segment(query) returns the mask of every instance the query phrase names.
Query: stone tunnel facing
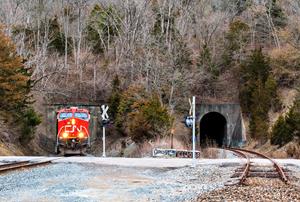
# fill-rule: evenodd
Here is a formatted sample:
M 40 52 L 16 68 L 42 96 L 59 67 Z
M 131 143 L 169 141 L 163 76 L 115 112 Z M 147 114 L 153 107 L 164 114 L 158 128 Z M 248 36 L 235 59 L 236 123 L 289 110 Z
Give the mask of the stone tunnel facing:
M 206 114 L 205 114 L 200 121 L 200 142 L 201 146 L 215 146 L 222 147 L 224 143 L 224 139 L 226 136 L 227 131 L 226 122 L 226 118 L 221 114 L 217 112 L 211 112 Z

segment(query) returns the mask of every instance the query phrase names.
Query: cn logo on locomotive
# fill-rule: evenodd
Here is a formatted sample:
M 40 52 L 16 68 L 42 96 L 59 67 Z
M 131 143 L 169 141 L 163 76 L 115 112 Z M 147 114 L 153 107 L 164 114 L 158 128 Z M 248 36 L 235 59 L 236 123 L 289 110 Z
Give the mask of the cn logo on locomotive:
M 81 125 L 79 126 L 81 127 L 79 127 L 75 125 L 65 125 L 64 128 L 65 128 L 65 132 L 72 133 L 76 132 L 75 131 L 79 132 L 83 132 L 84 127 Z

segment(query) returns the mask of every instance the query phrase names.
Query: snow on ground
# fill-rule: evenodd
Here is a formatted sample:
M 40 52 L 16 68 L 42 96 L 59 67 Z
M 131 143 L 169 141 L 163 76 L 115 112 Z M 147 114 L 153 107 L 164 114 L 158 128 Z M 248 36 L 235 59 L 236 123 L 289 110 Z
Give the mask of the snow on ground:
M 190 167 L 172 168 L 127 167 L 122 166 L 106 166 L 97 164 L 83 163 L 57 163 L 51 165 L 11 172 L 0 176 L 0 201 L 64 201 L 68 202 L 79 201 L 145 201 L 164 201 L 168 202 L 179 201 L 189 201 L 196 198 L 199 194 L 219 188 L 223 187 L 223 184 L 232 173 L 232 168 L 215 165 L 204 165 L 194 168 Z
M 29 160 L 36 161 L 52 159 L 54 163 L 49 165 L 9 172 L 0 174 L 0 201 L 62 201 L 64 202 L 99 201 L 188 201 L 194 200 L 200 195 L 218 189 L 222 189 L 236 168 L 240 167 L 243 161 L 237 158 L 227 159 L 200 159 L 196 161 L 196 167 L 190 167 L 194 162 L 190 159 L 175 159 L 145 158 L 111 158 L 89 157 L 75 157 L 0 157 L 0 162 Z M 288 159 L 279 159 L 278 162 L 300 173 L 300 160 Z M 268 164 L 268 160 L 255 159 L 255 164 Z

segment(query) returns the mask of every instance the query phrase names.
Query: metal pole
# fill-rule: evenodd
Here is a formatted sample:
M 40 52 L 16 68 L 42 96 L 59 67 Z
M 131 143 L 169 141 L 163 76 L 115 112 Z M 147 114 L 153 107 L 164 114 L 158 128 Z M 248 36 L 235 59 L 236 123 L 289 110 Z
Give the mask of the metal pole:
M 105 128 L 103 125 L 103 139 L 102 137 L 103 143 L 103 153 L 102 157 L 106 157 L 105 148 Z
M 171 133 L 171 149 L 173 149 L 173 133 Z
M 192 101 L 192 108 L 193 124 L 192 134 L 193 142 L 193 167 L 197 166 L 196 165 L 195 150 L 195 124 L 196 120 L 195 111 L 195 96 L 193 96 Z

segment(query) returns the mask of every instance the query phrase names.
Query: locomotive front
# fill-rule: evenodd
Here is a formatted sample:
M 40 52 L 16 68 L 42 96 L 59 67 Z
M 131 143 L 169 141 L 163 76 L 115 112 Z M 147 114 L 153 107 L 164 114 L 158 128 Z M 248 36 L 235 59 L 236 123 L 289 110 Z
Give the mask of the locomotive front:
M 57 136 L 56 153 L 62 152 L 64 154 L 82 154 L 87 151 L 85 150 L 90 147 L 90 140 L 89 125 L 90 115 L 88 110 L 84 109 L 79 109 L 76 107 L 72 107 L 67 109 L 62 109 L 57 112 Z

